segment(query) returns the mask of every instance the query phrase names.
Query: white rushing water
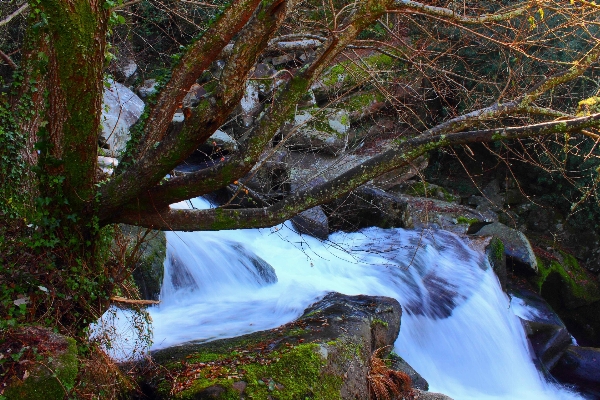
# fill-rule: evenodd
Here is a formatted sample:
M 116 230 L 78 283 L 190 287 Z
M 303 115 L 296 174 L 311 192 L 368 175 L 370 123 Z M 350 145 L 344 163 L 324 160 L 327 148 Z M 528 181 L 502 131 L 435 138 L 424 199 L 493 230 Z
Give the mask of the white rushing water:
M 269 229 L 210 232 L 168 232 L 165 276 L 160 305 L 149 309 L 154 323 L 154 350 L 187 341 L 212 340 L 276 327 L 299 317 L 305 308 L 332 290 L 350 295 L 361 294 L 395 297 L 403 307 L 400 335 L 395 344 L 395 351 L 410 363 L 430 383 L 430 391 L 445 393 L 457 400 L 472 399 L 568 399 L 580 397 L 545 382 L 532 363 L 523 329 L 483 255 L 471 249 L 458 237 L 443 231 L 411 231 L 399 229 L 386 230 L 373 228 L 350 234 L 335 233 L 325 242 L 294 232 L 288 223 Z M 266 262 L 276 270 L 277 282 L 271 276 Z M 207 207 L 200 200 L 194 206 Z

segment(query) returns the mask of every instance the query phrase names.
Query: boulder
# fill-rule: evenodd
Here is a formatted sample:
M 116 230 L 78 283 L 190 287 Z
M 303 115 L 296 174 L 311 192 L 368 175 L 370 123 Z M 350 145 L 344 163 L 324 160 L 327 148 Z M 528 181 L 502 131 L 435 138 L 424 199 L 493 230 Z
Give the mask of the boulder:
M 188 92 L 182 101 L 182 108 L 192 108 L 198 105 L 203 97 L 206 95 L 206 90 L 200 85 L 195 83 L 189 88 Z
M 77 346 L 75 340 L 55 333 L 46 328 L 29 326 L 18 329 L 2 332 L 2 341 L 0 341 L 0 356 L 8 373 L 14 374 L 12 377 L 8 376 L 8 386 L 0 389 L 1 397 L 8 400 L 63 400 L 66 396 L 65 388 L 70 388 L 74 386 L 78 370 Z M 13 360 L 17 361 L 12 365 L 8 364 Z
M 118 165 L 118 161 L 115 157 L 98 156 L 98 167 L 102 169 L 103 172 L 111 176 L 114 170 Z
M 109 146 L 109 150 L 105 150 L 105 155 L 118 158 L 125 148 L 126 144 L 130 137 L 129 128 L 136 123 L 139 118 L 142 114 L 144 109 L 144 103 L 138 96 L 125 86 L 115 81 L 109 80 L 109 86 L 105 88 L 104 93 L 101 121 L 102 125 L 102 130 L 101 134 L 102 138 Z
M 573 384 L 584 392 L 596 396 L 592 398 L 600 398 L 600 348 L 580 347 L 571 345 L 563 355 L 551 372 L 560 382 Z
M 489 212 L 483 213 L 468 207 L 457 204 L 435 199 L 402 195 L 397 197 L 407 204 L 407 218 L 404 226 L 419 229 L 430 228 L 447 230 L 459 234 L 465 234 L 471 225 L 477 223 L 485 223 L 494 221 L 495 215 Z
M 144 100 L 151 96 L 157 92 L 158 82 L 154 79 L 148 79 L 143 81 L 141 85 L 137 88 L 137 92 L 140 98 L 144 99 Z
M 289 149 L 299 151 L 305 151 L 328 154 L 336 156 L 341 155 L 346 149 L 348 145 L 348 133 L 350 126 L 350 119 L 348 111 L 341 109 L 325 108 L 321 109 L 315 108 L 311 108 L 296 112 L 293 124 L 287 124 L 282 133 L 283 137 L 289 137 L 285 143 Z
M 557 250 L 552 253 L 546 252 L 543 254 L 552 258 L 541 257 L 537 260 L 540 273 L 535 282 L 540 287 L 542 296 L 555 299 L 549 300 L 551 304 L 559 309 L 565 309 L 569 310 L 588 305 L 600 301 L 600 286 L 598 280 L 587 270 L 581 267 L 574 256 L 563 251 Z
M 372 356 L 375 351 L 382 356 L 385 349 L 391 348 L 398 334 L 400 326 L 401 307 L 396 300 L 384 297 L 348 296 L 331 292 L 320 301 L 309 307 L 299 319 L 276 329 L 202 344 L 189 343 L 158 351 L 152 354 L 154 362 L 161 365 L 147 383 L 153 390 L 152 398 L 214 398 L 218 399 L 249 398 L 267 399 L 272 398 L 369 399 L 368 372 L 373 360 Z
M 401 357 L 393 353 L 391 353 L 389 358 L 391 362 L 391 366 L 394 370 L 401 371 L 405 373 L 410 376 L 413 388 L 425 391 L 429 391 L 429 385 L 427 381 L 409 364 Z
M 384 228 L 400 227 L 411 228 L 412 226 L 407 200 L 388 193 L 380 189 L 370 186 L 362 186 L 346 196 L 339 198 L 323 207 L 329 219 L 330 232 L 339 230 L 348 231 L 353 231 L 365 227 L 376 226 Z
M 307 210 L 292 218 L 291 220 L 294 227 L 299 233 L 306 234 L 324 240 L 328 239 L 329 229 L 328 219 L 321 206 L 317 206 Z
M 514 282 L 509 285 L 509 294 L 511 297 L 511 307 L 513 307 L 513 312 L 521 318 L 532 350 L 535 356 L 534 360 L 540 369 L 547 374 L 556 364 L 566 350 L 573 342 L 572 338 L 565 325 L 561 319 L 547 302 L 538 294 L 524 285 L 517 282 Z
M 538 273 L 537 261 L 530 243 L 523 233 L 498 222 L 495 222 L 484 226 L 475 233 L 481 236 L 492 236 L 497 238 L 502 241 L 508 260 L 512 261 L 515 267 L 522 267 L 520 271 L 530 275 Z
M 502 211 L 505 203 L 505 194 L 501 193 L 500 184 L 497 179 L 492 179 L 482 190 L 482 196 L 471 196 L 469 199 L 469 204 L 476 206 L 476 210 L 484 212 L 487 211 L 498 212 Z
M 136 60 L 130 59 L 124 59 L 116 64 L 116 68 L 114 70 L 115 75 L 115 79 L 119 82 L 124 83 L 129 81 L 130 82 L 135 78 L 134 76 L 138 70 L 138 66 L 135 61 Z
M 382 189 L 387 190 L 394 188 L 396 186 L 401 184 L 418 175 L 420 171 L 424 170 L 428 165 L 428 160 L 426 156 L 421 156 L 412 161 L 409 165 L 392 170 L 379 176 L 371 181 L 374 185 Z M 455 198 L 449 198 L 444 195 L 443 199 L 451 201 L 456 201 Z M 436 196 L 439 196 L 436 191 Z

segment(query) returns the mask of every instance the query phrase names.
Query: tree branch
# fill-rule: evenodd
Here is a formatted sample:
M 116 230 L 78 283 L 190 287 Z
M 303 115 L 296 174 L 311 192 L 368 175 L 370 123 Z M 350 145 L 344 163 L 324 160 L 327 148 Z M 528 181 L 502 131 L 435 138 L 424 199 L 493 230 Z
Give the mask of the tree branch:
M 17 69 L 18 67 L 7 54 L 5 54 L 1 49 L 0 52 L 0 58 L 4 60 L 12 69 Z
M 524 14 L 530 7 L 527 6 L 514 9 L 514 10 L 502 13 L 494 14 L 488 14 L 477 17 L 466 16 L 459 14 L 454 11 L 447 8 L 432 6 L 417 2 L 408 0 L 396 0 L 394 4 L 396 8 L 387 10 L 390 12 L 406 12 L 406 10 L 419 12 L 427 15 L 445 18 L 458 22 L 466 24 L 480 24 L 492 22 L 498 22 L 508 20 Z
M 25 3 L 15 11 L 2 20 L 0 22 L 0 26 L 6 25 L 7 24 L 14 18 L 22 13 L 29 7 L 28 3 Z
M 327 182 L 290 196 L 272 206 L 254 209 L 231 209 L 185 210 L 163 209 L 159 212 L 143 214 L 131 214 L 120 216 L 119 221 L 149 228 L 164 230 L 217 230 L 268 227 L 282 222 L 307 209 L 333 200 L 364 184 L 370 180 L 388 171 L 406 165 L 424 153 L 433 149 L 454 145 L 505 140 L 579 131 L 586 128 L 600 125 L 600 113 L 590 116 L 523 126 L 453 133 L 448 135 L 426 136 L 422 135 L 397 144 L 397 146 L 376 156 L 362 164 Z
M 310 86 L 321 73 L 356 37 L 365 27 L 371 24 L 381 16 L 382 11 L 374 12 L 370 9 L 366 8 L 356 13 L 352 21 L 343 29 L 341 34 L 334 40 L 329 40 L 329 45 L 324 48 L 313 63 L 284 85 L 275 96 L 271 106 L 256 123 L 252 132 L 241 146 L 243 150 L 224 163 L 219 164 L 213 167 L 179 177 L 173 178 L 166 182 L 149 190 L 144 197 L 133 203 L 135 207 L 143 207 L 148 208 L 150 204 L 154 207 L 161 208 L 173 203 L 202 195 L 229 184 L 247 174 L 259 160 L 265 148 L 287 119 L 296 105 L 306 93 Z
M 144 155 L 122 173 L 115 177 L 100 189 L 101 197 L 100 203 L 101 221 L 108 220 L 115 211 L 161 181 L 167 173 L 180 163 L 222 125 L 243 96 L 247 77 L 259 54 L 267 45 L 270 38 L 280 25 L 288 12 L 293 9 L 296 1 L 269 0 L 260 2 L 259 8 L 251 17 L 248 23 L 237 33 L 238 37 L 233 54 L 228 60 L 222 73 L 219 86 L 210 98 L 205 98 L 195 109 L 185 109 L 186 119 L 180 132 L 164 137 L 156 146 L 148 147 L 153 141 L 147 141 Z M 180 81 L 186 82 L 191 78 L 184 73 L 189 68 L 196 69 L 191 66 L 185 66 L 179 69 Z M 165 114 L 155 106 L 153 111 L 161 115 L 162 120 L 155 123 L 164 122 L 166 117 L 170 123 L 173 113 Z M 186 85 L 177 87 L 170 83 L 169 91 L 175 94 L 179 92 L 185 93 L 187 89 Z M 165 106 L 172 108 L 173 97 L 167 96 L 164 99 Z M 160 133 L 151 126 L 150 120 L 146 125 L 151 132 Z M 194 59 L 201 56 L 197 54 L 188 54 L 188 59 Z M 219 50 L 211 53 L 214 58 L 218 56 Z M 190 60 L 183 60 L 182 64 L 188 64 Z M 225 26 L 224 28 L 229 33 L 230 26 Z M 203 50 L 195 47 L 195 53 Z
M 171 122 L 172 118 L 191 86 L 218 56 L 221 51 L 249 20 L 261 0 L 237 0 L 219 17 L 218 21 L 205 32 L 188 50 L 172 73 L 172 77 L 159 94 L 155 104 L 149 112 L 147 121 L 145 123 L 144 135 L 126 162 L 144 155 L 153 145 L 161 140 Z
M 521 96 L 509 102 L 500 104 L 496 103 L 484 108 L 470 112 L 444 122 L 424 132 L 425 135 L 435 135 L 465 129 L 479 122 L 496 118 L 517 112 L 522 113 L 528 112 L 539 113 L 539 108 L 530 105 L 545 93 L 561 84 L 568 82 L 580 76 L 597 60 L 600 55 L 600 45 L 597 44 L 583 57 L 579 60 L 570 68 L 545 79 Z

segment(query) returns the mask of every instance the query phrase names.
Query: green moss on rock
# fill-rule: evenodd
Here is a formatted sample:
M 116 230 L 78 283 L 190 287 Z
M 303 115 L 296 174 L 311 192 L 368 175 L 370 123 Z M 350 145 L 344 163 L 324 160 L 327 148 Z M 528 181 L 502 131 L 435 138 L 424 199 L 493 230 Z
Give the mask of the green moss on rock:
M 552 277 L 560 277 L 558 290 L 555 295 L 560 296 L 564 304 L 569 308 L 576 307 L 592 303 L 600 300 L 600 292 L 597 281 L 592 277 L 590 273 L 580 266 L 574 256 L 563 251 L 559 251 L 560 259 L 556 260 L 543 259 L 538 257 L 539 275 L 534 279 L 541 293 L 549 281 L 557 282 L 557 278 L 549 279 Z
M 69 338 L 63 338 L 67 343 L 66 349 L 57 354 L 48 356 L 42 360 L 34 367 L 29 376 L 21 382 L 15 383 L 7 388 L 4 392 L 3 396 L 8 400 L 61 400 L 65 398 L 68 391 L 73 388 L 78 371 L 77 347 L 75 339 Z

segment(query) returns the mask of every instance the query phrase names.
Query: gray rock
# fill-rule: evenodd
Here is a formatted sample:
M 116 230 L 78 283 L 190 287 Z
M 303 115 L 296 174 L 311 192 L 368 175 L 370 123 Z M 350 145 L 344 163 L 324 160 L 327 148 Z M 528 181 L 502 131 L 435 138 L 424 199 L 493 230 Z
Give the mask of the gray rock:
M 453 400 L 452 398 L 443 394 L 439 393 L 432 393 L 417 389 L 418 390 L 415 390 L 416 394 L 416 398 L 420 400 Z
M 270 359 L 271 352 L 284 350 L 272 363 L 276 363 L 288 351 L 302 344 L 310 344 L 310 348 L 323 362 L 320 373 L 310 378 L 304 375 L 302 361 L 286 373 L 297 378 L 299 382 L 311 379 L 309 387 L 318 387 L 332 377 L 341 382 L 337 396 L 344 399 L 369 399 L 369 390 L 367 380 L 371 355 L 380 348 L 391 348 L 397 337 L 400 327 L 401 307 L 396 300 L 384 297 L 360 296 L 349 296 L 331 292 L 320 301 L 307 308 L 299 319 L 276 329 L 202 344 L 189 343 L 157 351 L 151 355 L 156 362 L 170 368 L 180 362 L 190 362 L 190 357 L 201 358 L 203 354 L 210 354 L 213 360 L 220 354 L 232 361 L 232 373 L 239 365 L 243 371 L 243 363 Z M 280 391 L 282 396 L 288 395 L 287 388 L 271 376 L 259 378 L 270 389 Z M 189 393 L 192 398 L 204 390 L 222 392 L 209 382 L 194 386 L 196 393 Z M 248 385 L 239 384 L 235 391 L 242 391 L 242 396 L 247 395 Z M 149 382 L 149 386 L 161 381 L 159 377 Z M 155 369 L 163 374 L 167 368 Z M 236 349 L 237 356 L 232 355 L 232 349 Z M 163 398 L 156 393 L 155 398 Z
M 182 101 L 182 108 L 192 108 L 198 105 L 201 99 L 206 95 L 206 90 L 200 85 L 195 83 L 189 88 L 188 92 Z
M 292 150 L 313 152 L 330 154 L 336 156 L 341 155 L 346 149 L 348 145 L 348 131 L 350 127 L 350 119 L 349 114 L 346 110 L 329 108 L 317 109 L 304 109 L 295 114 L 294 124 L 288 124 L 284 129 L 282 133 L 284 137 L 289 136 L 286 142 L 286 146 Z
M 412 222 L 408 207 L 408 203 L 405 199 L 395 196 L 375 187 L 369 186 L 362 186 L 346 196 L 335 200 L 324 207 L 324 209 L 329 218 L 330 231 L 335 231 L 339 230 L 348 231 L 353 231 L 365 227 L 376 226 L 384 228 L 401 227 L 409 228 L 412 227 Z
M 575 384 L 578 388 L 582 389 L 586 392 L 592 393 L 599 397 L 600 393 L 600 349 L 596 348 L 586 347 L 570 346 L 551 372 L 560 382 Z
M 409 364 L 401 357 L 397 355 L 392 353 L 390 356 L 391 364 L 392 369 L 406 373 L 411 379 L 413 389 L 418 389 L 424 391 L 429 390 L 429 385 L 427 381 Z
M 537 261 L 530 243 L 523 233 L 514 229 L 508 227 L 498 222 L 486 225 L 476 232 L 477 235 L 486 236 L 491 236 L 496 237 L 503 242 L 506 256 L 521 265 L 525 266 L 525 272 L 530 273 L 537 274 L 538 270 Z
M 523 286 L 518 286 L 511 284 L 509 289 L 509 293 L 512 297 L 511 304 L 521 303 L 525 310 L 536 310 L 529 312 L 521 312 L 519 316 L 523 323 L 532 350 L 535 356 L 534 360 L 541 370 L 547 373 L 553 368 L 566 350 L 572 343 L 572 338 L 563 322 L 548 303 L 539 295 L 531 290 Z
M 238 147 L 237 141 L 225 132 L 220 130 L 216 130 L 210 137 L 206 143 L 217 148 L 225 150 L 231 153 L 237 151 Z
M 114 157 L 118 157 L 125 148 L 126 144 L 130 137 L 129 128 L 136 123 L 139 118 L 142 114 L 144 109 L 144 103 L 138 96 L 125 86 L 117 82 L 109 80 L 109 85 L 104 91 L 103 103 L 101 120 L 102 126 L 102 130 L 101 135 L 104 141 L 108 144 L 110 149 L 105 152 L 107 156 Z
M 329 229 L 328 218 L 321 207 L 317 206 L 307 210 L 292 218 L 291 220 L 294 227 L 299 233 L 307 234 L 314 237 L 324 240 L 328 239 Z
M 158 84 L 156 80 L 154 79 L 146 79 L 148 80 L 144 80 L 142 84 L 137 88 L 137 92 L 140 98 L 145 99 L 156 93 Z

